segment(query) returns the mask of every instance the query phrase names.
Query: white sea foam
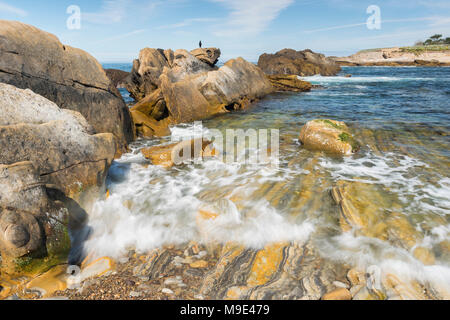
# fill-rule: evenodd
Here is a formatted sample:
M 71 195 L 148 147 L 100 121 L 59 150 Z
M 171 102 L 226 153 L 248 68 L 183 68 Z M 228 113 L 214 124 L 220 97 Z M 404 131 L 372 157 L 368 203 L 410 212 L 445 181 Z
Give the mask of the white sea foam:
M 293 170 L 255 164 L 247 165 L 238 162 L 228 163 L 212 158 L 199 164 L 189 164 L 167 170 L 153 165 L 146 167 L 142 165 L 147 160 L 135 149 L 133 153 L 124 155 L 120 160 L 114 162 L 110 170 L 109 187 L 111 196 L 106 200 L 97 202 L 90 216 L 89 227 L 93 228 L 90 237 L 84 244 L 85 250 L 103 256 L 120 257 L 129 247 L 144 252 L 165 244 L 179 244 L 193 240 L 202 241 L 237 242 L 256 248 L 271 242 L 296 240 L 304 242 L 315 229 L 311 221 L 295 225 L 268 203 L 259 199 L 253 200 L 251 195 L 262 184 L 269 182 L 287 181 L 293 177 Z M 198 225 L 198 211 L 206 205 L 215 206 L 219 218 Z M 171 130 L 179 139 L 190 137 L 192 126 L 177 126 Z M 245 198 L 240 204 L 244 209 L 239 210 L 228 198 L 239 196 Z M 206 193 L 213 194 L 211 201 L 201 200 L 201 194 Z M 222 197 L 218 196 L 225 190 L 229 190 Z M 297 176 L 303 172 L 296 172 Z
M 329 239 L 318 241 L 320 251 L 324 255 L 336 261 L 349 264 L 361 270 L 367 270 L 374 267 L 380 270 L 380 275 L 383 277 L 389 274 L 395 274 L 403 283 L 408 283 L 413 280 L 417 280 L 425 284 L 430 284 L 441 292 L 448 294 L 450 291 L 450 266 L 444 262 L 439 262 L 435 265 L 429 266 L 424 265 L 413 256 L 411 252 L 391 245 L 388 242 L 373 238 L 361 237 L 357 237 L 350 233 L 345 233 Z

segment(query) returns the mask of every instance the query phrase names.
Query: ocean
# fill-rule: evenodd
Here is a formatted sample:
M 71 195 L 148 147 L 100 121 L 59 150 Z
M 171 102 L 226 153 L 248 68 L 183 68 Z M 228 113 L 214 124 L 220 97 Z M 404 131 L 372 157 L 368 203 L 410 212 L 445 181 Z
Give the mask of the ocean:
M 253 248 L 260 248 L 268 243 L 282 241 L 312 241 L 322 257 L 363 269 L 375 264 L 385 273 L 392 273 L 400 277 L 438 284 L 450 292 L 449 220 L 450 212 L 450 68 L 392 67 L 345 67 L 337 77 L 312 76 L 304 79 L 320 86 L 309 93 L 276 93 L 256 103 L 247 110 L 220 115 L 202 122 L 202 130 L 250 129 L 280 129 L 280 166 L 274 167 L 261 164 L 228 163 L 215 159 L 184 165 L 169 170 L 149 165 L 140 153 L 142 147 L 168 143 L 170 138 L 140 139 L 133 144 L 131 152 L 113 163 L 108 179 L 109 198 L 96 204 L 89 223 L 93 230 L 91 238 L 85 244 L 88 251 L 95 250 L 98 255 L 119 257 L 131 248 L 144 252 L 165 244 L 179 244 L 194 240 L 199 241 L 238 242 Z M 320 118 L 344 121 L 351 129 L 362 147 L 358 153 L 348 157 L 332 157 L 303 149 L 298 140 L 301 128 L 307 121 Z M 331 195 L 333 187 L 347 184 L 352 192 L 349 196 L 360 217 L 362 227 L 358 230 L 343 230 L 339 209 Z M 196 217 L 201 206 L 212 206 L 222 214 L 216 222 L 200 232 Z M 172 128 L 172 135 L 189 138 L 194 124 L 183 124 Z M 435 257 L 425 264 L 412 253 L 419 247 L 425 248 Z M 132 65 L 104 65 L 129 71 Z M 121 89 L 125 101 L 131 101 L 126 91 Z

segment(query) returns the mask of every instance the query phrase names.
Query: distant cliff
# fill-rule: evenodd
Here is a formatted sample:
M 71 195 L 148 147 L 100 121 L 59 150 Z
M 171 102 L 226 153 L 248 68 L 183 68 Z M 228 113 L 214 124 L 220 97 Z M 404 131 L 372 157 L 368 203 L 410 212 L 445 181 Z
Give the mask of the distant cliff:
M 450 66 L 450 46 L 418 46 L 414 47 L 399 47 L 378 49 L 364 50 L 348 57 L 333 57 L 332 59 L 342 66 Z

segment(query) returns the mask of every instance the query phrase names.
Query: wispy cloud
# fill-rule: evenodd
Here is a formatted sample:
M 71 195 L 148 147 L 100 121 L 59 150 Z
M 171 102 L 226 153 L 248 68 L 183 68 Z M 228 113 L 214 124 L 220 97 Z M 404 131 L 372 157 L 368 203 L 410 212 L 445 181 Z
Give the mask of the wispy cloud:
M 181 22 L 173 24 L 160 26 L 161 27 L 157 27 L 157 29 L 173 29 L 185 27 L 190 26 L 195 23 L 203 23 L 214 22 L 218 20 L 217 18 L 194 18 L 190 19 L 186 19 Z
M 101 42 L 107 42 L 119 40 L 124 39 L 143 33 L 147 31 L 146 29 L 138 29 L 140 30 L 135 30 L 127 33 L 118 35 L 101 40 Z
M 104 0 L 102 4 L 101 10 L 98 12 L 82 12 L 82 20 L 85 21 L 96 24 L 109 24 L 121 22 L 125 16 L 127 11 L 127 7 L 131 4 L 131 0 Z
M 20 8 L 16 7 L 13 6 L 3 2 L 0 2 L 0 12 L 17 15 L 17 16 L 24 17 L 28 15 L 28 13 L 24 10 Z
M 435 17 L 422 17 L 418 18 L 397 19 L 383 20 L 382 19 L 381 23 L 392 23 L 409 22 L 430 21 L 440 21 L 440 23 L 445 24 L 445 22 L 443 19 L 437 20 L 439 18 Z M 335 26 L 322 28 L 302 31 L 305 33 L 312 33 L 326 31 L 342 29 L 357 27 L 366 25 L 366 21 L 361 23 L 350 24 Z M 448 17 L 447 20 L 449 20 Z
M 277 18 L 281 11 L 291 5 L 295 0 L 266 0 L 262 1 L 246 0 L 209 0 L 212 2 L 220 3 L 232 11 L 227 18 L 225 23 L 221 24 L 214 33 L 217 36 L 255 35 L 258 34 L 267 28 L 270 23 Z

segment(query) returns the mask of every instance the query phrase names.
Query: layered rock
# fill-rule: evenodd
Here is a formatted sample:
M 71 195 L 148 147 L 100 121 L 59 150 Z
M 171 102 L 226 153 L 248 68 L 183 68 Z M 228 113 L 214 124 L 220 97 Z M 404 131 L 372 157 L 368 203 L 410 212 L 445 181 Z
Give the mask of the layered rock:
M 310 76 L 319 74 L 323 76 L 332 76 L 337 74 L 342 69 L 334 61 L 326 57 L 322 54 L 315 53 L 311 50 L 297 51 L 290 49 L 284 49 L 274 54 L 264 54 L 259 57 L 258 66 L 267 74 L 272 75 L 281 74 L 305 76 Z
M 301 80 L 295 75 L 269 75 L 268 78 L 271 83 L 277 91 L 303 92 L 312 90 L 312 84 L 306 81 Z
M 358 151 L 359 147 L 358 142 L 354 139 L 345 123 L 332 120 L 313 120 L 305 124 L 300 133 L 300 140 L 304 147 L 314 150 L 318 150 L 336 154 L 349 155 Z
M 166 125 L 204 119 L 213 115 L 247 107 L 252 102 L 274 91 L 273 87 L 262 71 L 257 67 L 241 58 L 230 60 L 222 67 L 218 69 L 213 66 L 221 51 L 217 49 L 208 49 L 211 53 L 198 50 L 194 52 L 198 58 L 185 50 L 176 51 L 146 48 L 141 51 L 139 59 L 134 61 L 133 70 L 125 86 L 137 103 L 131 110 L 138 134 L 148 136 L 155 134 L 160 123 Z M 145 121 L 143 115 L 153 120 Z
M 94 58 L 84 51 L 64 45 L 53 35 L 28 25 L 18 22 L 0 20 L 0 82 L 8 83 L 23 89 L 27 88 L 57 104 L 60 108 L 69 109 L 81 113 L 97 133 L 112 133 L 116 138 L 119 153 L 127 150 L 127 144 L 134 139 L 134 131 L 129 111 L 116 88 L 112 85 L 101 66 Z

